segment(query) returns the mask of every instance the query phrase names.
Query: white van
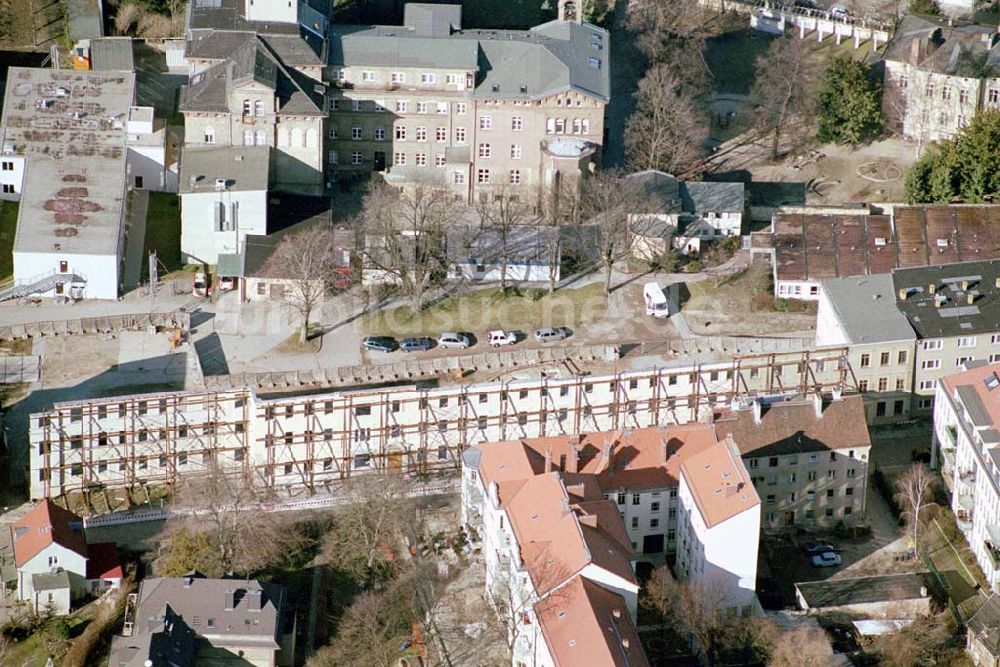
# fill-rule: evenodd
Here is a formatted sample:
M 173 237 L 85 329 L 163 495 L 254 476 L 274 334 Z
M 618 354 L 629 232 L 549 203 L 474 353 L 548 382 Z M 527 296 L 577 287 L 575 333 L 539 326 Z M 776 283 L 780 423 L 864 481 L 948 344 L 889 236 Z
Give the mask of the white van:
M 646 314 L 656 317 L 670 317 L 670 312 L 669 303 L 661 287 L 656 283 L 646 283 L 644 287 L 644 298 L 646 310 Z

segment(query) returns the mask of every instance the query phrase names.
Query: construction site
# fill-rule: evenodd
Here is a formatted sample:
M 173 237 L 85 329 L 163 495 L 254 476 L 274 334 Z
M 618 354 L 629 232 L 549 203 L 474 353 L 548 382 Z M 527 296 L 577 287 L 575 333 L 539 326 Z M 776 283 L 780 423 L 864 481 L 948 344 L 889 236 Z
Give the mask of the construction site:
M 620 430 L 710 420 L 714 410 L 752 398 L 857 392 L 857 387 L 846 347 L 737 357 L 727 361 L 681 364 L 598 375 L 573 375 L 553 369 L 534 377 L 490 382 L 387 386 L 295 395 L 266 395 L 250 389 L 143 394 L 94 400 L 56 403 L 52 409 L 31 415 L 29 479 L 31 499 L 83 493 L 96 511 L 107 511 L 107 490 L 128 490 L 131 498 L 150 497 L 149 487 L 170 486 L 182 476 L 217 469 L 249 477 L 265 494 L 286 498 L 333 490 L 341 480 L 375 470 L 415 476 L 458 470 L 461 450 L 472 444 L 537 436 Z

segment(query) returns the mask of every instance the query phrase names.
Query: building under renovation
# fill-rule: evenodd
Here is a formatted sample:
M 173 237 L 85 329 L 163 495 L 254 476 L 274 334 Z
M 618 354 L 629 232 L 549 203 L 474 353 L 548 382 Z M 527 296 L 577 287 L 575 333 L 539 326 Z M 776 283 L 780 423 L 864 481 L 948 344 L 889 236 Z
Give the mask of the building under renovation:
M 32 415 L 30 429 L 30 497 L 51 497 L 73 492 L 173 483 L 179 476 L 206 471 L 215 465 L 250 476 L 258 486 L 284 493 L 312 492 L 355 474 L 376 470 L 417 474 L 438 469 L 458 469 L 461 451 L 472 444 L 518 438 L 638 428 L 710 419 L 714 410 L 754 396 L 773 396 L 854 391 L 855 385 L 844 347 L 807 352 L 771 354 L 709 363 L 623 372 L 601 376 L 550 377 L 432 387 L 401 386 L 358 389 L 273 398 L 261 396 L 250 390 L 148 394 L 57 404 L 49 411 Z

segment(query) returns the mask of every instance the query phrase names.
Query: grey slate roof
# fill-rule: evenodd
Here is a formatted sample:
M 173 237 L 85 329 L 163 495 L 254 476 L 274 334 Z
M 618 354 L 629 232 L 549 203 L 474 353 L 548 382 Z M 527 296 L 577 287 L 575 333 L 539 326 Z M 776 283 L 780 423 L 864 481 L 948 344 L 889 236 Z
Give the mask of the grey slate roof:
M 681 181 L 679 189 L 684 212 L 697 215 L 710 212 L 721 213 L 742 213 L 744 209 L 744 184 L 736 182 L 693 182 Z
M 974 426 L 981 427 L 987 427 L 992 425 L 992 420 L 989 413 L 983 404 L 975 387 L 968 385 L 959 385 L 956 390 L 968 415 Z
M 893 341 L 913 341 L 916 336 L 907 319 L 894 305 L 895 297 L 892 277 L 885 273 L 866 276 L 826 280 L 822 282 L 822 289 L 844 328 L 845 333 L 853 344 L 863 344 Z
M 994 26 L 963 24 L 949 26 L 947 19 L 909 14 L 904 17 L 887 45 L 883 56 L 885 60 L 907 63 L 929 71 L 968 77 L 997 76 L 1000 71 L 1000 46 Z
M 304 66 L 322 67 L 324 61 L 322 52 L 323 41 L 306 31 L 303 35 L 291 34 L 256 35 L 268 44 L 282 62 L 291 67 Z M 186 44 L 185 55 L 190 58 L 210 60 L 223 60 L 229 57 L 247 41 L 253 38 L 255 33 L 247 31 L 200 30 L 194 32 Z
M 932 588 L 932 575 L 928 572 L 877 576 L 797 583 L 795 587 L 806 601 L 810 608 L 818 608 L 903 600 L 922 599 L 921 590 L 925 586 L 929 592 Z
M 131 72 L 135 70 L 132 39 L 127 37 L 112 37 L 92 40 L 90 47 L 91 69 L 98 71 L 127 71 Z
M 50 573 L 40 573 L 32 574 L 32 585 L 35 591 L 40 591 L 61 590 L 70 588 L 70 582 L 68 574 L 65 570 L 60 569 L 58 572 Z
M 636 189 L 639 198 L 642 203 L 641 208 L 637 213 L 660 214 L 673 214 L 681 212 L 680 181 L 674 176 L 658 170 L 647 170 L 626 175 L 626 182 Z
M 206 638 L 214 647 L 243 646 L 277 650 L 282 632 L 282 615 L 286 602 L 285 590 L 279 586 L 252 580 L 224 579 L 209 579 L 199 576 L 145 579 L 140 585 L 136 607 L 134 629 L 131 637 L 116 637 L 112 647 L 111 666 L 139 666 L 147 659 L 153 659 L 156 665 L 176 664 L 185 665 L 193 664 L 197 635 Z M 260 610 L 254 610 L 251 603 L 259 594 Z M 176 656 L 176 663 L 162 661 L 166 655 Z M 162 662 L 154 660 L 158 655 Z M 233 602 L 230 608 L 230 594 Z
M 920 339 L 980 334 L 986 332 L 1000 331 L 1000 290 L 996 287 L 1000 272 L 1000 259 L 991 261 L 967 262 L 893 270 L 892 274 L 896 304 Z M 968 281 L 968 289 L 963 292 L 961 282 Z M 907 292 L 905 298 L 900 298 L 900 289 Z M 945 300 L 938 308 L 934 304 L 941 299 Z M 932 283 L 935 287 L 935 294 L 929 293 Z M 974 303 L 967 303 L 971 293 Z
M 188 85 L 181 88 L 180 111 L 206 111 L 229 112 L 228 95 L 233 88 L 253 81 L 275 90 L 278 100 L 279 115 L 323 115 L 322 94 L 316 91 L 317 83 L 293 69 L 285 68 L 262 39 L 253 36 L 236 49 L 227 60 L 215 64 L 192 77 Z
M 1000 655 L 1000 595 L 993 593 L 972 617 L 967 622 L 968 632 L 981 642 L 986 649 L 994 656 Z
M 459 7 L 448 5 L 407 5 L 407 26 L 331 26 L 328 63 L 335 66 L 431 67 L 478 71 L 474 96 L 491 99 L 536 99 L 559 91 L 576 90 L 607 100 L 610 95 L 609 34 L 599 27 L 572 22 L 554 21 L 524 31 L 502 30 L 454 30 L 456 21 L 460 19 Z
M 228 191 L 255 191 L 268 189 L 270 182 L 270 146 L 232 146 L 214 148 L 188 147 L 184 152 L 181 167 L 179 190 L 180 194 L 216 191 L 216 179 L 226 179 Z
M 495 230 L 477 228 L 453 229 L 447 235 L 447 250 L 450 261 L 457 264 L 494 263 L 500 261 L 504 244 L 500 234 Z M 510 264 L 547 266 L 550 262 L 548 249 L 554 239 L 559 233 L 558 228 L 552 226 L 518 225 L 510 231 L 507 240 L 507 256 Z

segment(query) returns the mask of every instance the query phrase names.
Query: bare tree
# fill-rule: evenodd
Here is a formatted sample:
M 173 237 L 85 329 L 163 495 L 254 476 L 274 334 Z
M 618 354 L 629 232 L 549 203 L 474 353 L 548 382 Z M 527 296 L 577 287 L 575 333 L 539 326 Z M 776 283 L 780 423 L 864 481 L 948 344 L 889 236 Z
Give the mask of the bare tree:
M 263 273 L 269 278 L 284 281 L 284 298 L 301 316 L 300 342 L 305 343 L 308 337 L 310 317 L 323 301 L 333 282 L 336 265 L 337 244 L 334 230 L 326 225 L 317 225 L 284 237 L 265 264 Z
M 931 506 L 935 505 L 932 499 L 936 477 L 921 462 L 913 465 L 911 469 L 897 478 L 894 483 L 897 492 L 895 496 L 898 503 L 903 506 L 903 514 L 911 524 L 913 548 L 919 554 L 918 532 L 921 521 L 921 513 Z
M 531 573 L 531 585 L 522 585 L 520 577 L 506 569 L 497 573 L 487 591 L 487 598 L 497 615 L 501 633 L 506 639 L 508 651 L 513 654 L 516 644 L 526 628 L 524 617 L 540 599 L 544 601 L 539 609 L 559 604 L 567 599 L 567 589 L 559 586 L 569 578 L 571 574 L 559 560 L 551 555 L 547 548 L 538 553 L 527 567 Z
M 634 238 L 629 228 L 629 217 L 641 203 L 637 189 L 617 171 L 602 171 L 584 179 L 581 186 L 581 211 L 584 218 L 588 223 L 596 225 L 599 234 L 598 247 L 604 272 L 604 297 L 610 296 L 612 275 L 614 264 L 620 260 L 630 251 Z
M 383 578 L 389 575 L 394 559 L 393 554 L 407 526 L 411 525 L 408 505 L 405 494 L 405 482 L 396 475 L 364 475 L 355 478 L 339 492 L 347 500 L 336 512 L 333 526 L 324 538 L 323 549 L 330 564 L 360 579 L 374 576 Z
M 770 45 L 766 53 L 759 56 L 756 63 L 756 72 L 751 98 L 756 107 L 757 128 L 763 135 L 772 134 L 772 156 L 776 158 L 779 154 L 782 138 L 791 127 L 812 127 L 812 123 L 808 122 L 817 104 L 817 76 L 815 63 L 806 41 L 786 36 L 775 39 Z M 798 117 L 804 122 L 796 124 L 790 121 Z
M 175 489 L 173 507 L 178 514 L 191 514 L 195 520 L 208 524 L 212 543 L 217 551 L 223 570 L 246 574 L 283 561 L 298 554 L 310 540 L 295 528 L 292 516 L 280 513 L 263 511 L 261 504 L 263 498 L 245 472 L 227 471 L 212 463 L 204 473 L 183 478 Z
M 634 170 L 654 169 L 680 175 L 684 174 L 695 168 L 703 153 L 709 130 L 705 114 L 699 107 L 695 98 L 672 64 L 661 63 L 653 66 L 640 81 L 636 97 L 636 108 L 627 121 L 625 129 L 625 149 L 629 167 Z
M 881 664 L 887 667 L 929 667 L 940 665 L 957 664 L 953 661 L 962 655 L 963 642 L 959 643 L 955 636 L 956 628 L 951 614 L 946 610 L 938 614 L 918 617 L 909 625 L 894 633 L 879 638 L 877 642 L 882 658 Z
M 491 197 L 477 201 L 476 210 L 480 224 L 479 228 L 486 240 L 495 239 L 495 244 L 487 247 L 491 247 L 500 265 L 500 290 L 505 293 L 508 286 L 507 277 L 509 265 L 519 232 L 531 217 L 531 212 L 526 203 L 522 202 L 518 194 L 504 184 L 494 189 Z
M 832 650 L 822 631 L 818 627 L 802 625 L 792 630 L 776 632 L 772 647 L 768 667 L 827 667 L 832 657 Z
M 712 76 L 702 55 L 707 38 L 713 34 L 712 23 L 717 20 L 717 14 L 695 3 L 678 0 L 635 0 L 628 5 L 628 25 L 636 34 L 639 48 L 651 63 L 670 63 L 675 66 L 682 76 L 701 79 L 701 88 L 707 87 L 707 78 Z
M 444 235 L 448 227 L 459 219 L 461 211 L 449 193 L 434 184 L 417 183 L 412 189 L 401 193 L 384 183 L 376 183 L 365 198 L 362 216 L 366 238 L 363 254 L 367 263 L 401 288 L 402 292 L 411 299 L 411 309 L 415 314 L 421 310 L 427 289 L 444 276 L 447 269 Z

